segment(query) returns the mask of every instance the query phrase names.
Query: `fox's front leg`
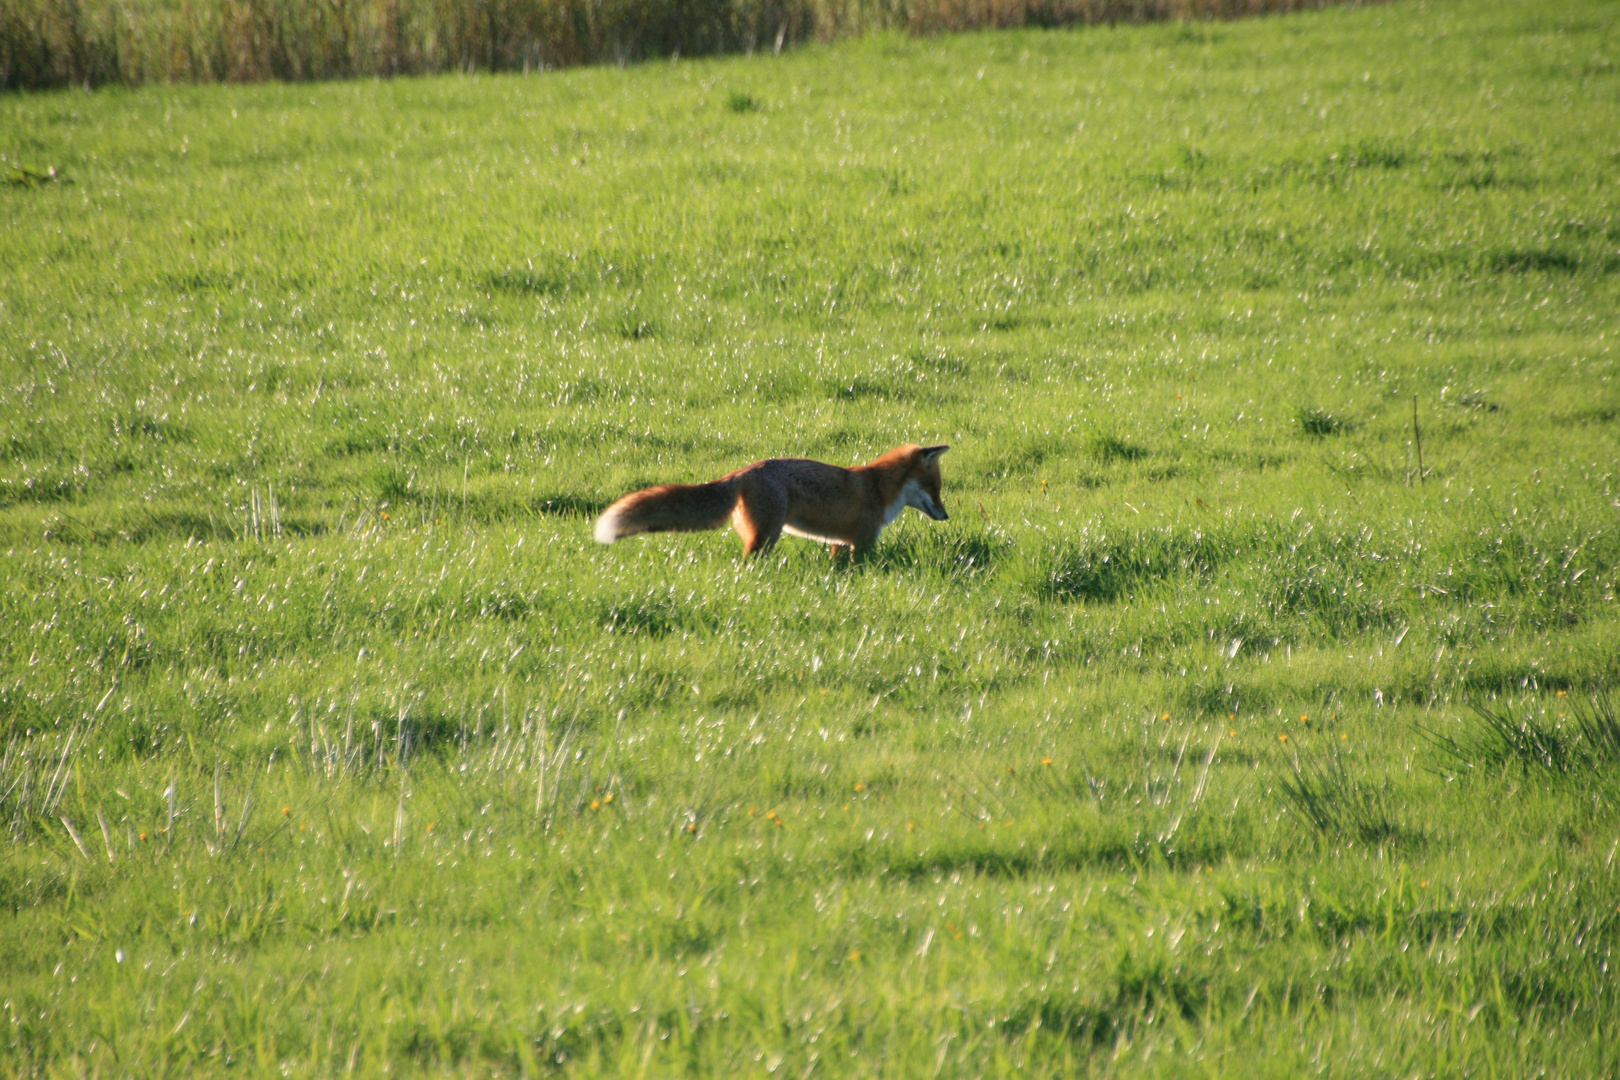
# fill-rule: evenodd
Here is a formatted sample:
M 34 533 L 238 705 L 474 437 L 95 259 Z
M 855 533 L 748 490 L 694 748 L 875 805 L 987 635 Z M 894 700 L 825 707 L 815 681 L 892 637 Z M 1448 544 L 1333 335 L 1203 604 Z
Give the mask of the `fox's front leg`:
M 853 561 L 855 552 L 853 545 L 841 542 L 835 542 L 830 545 L 829 549 L 832 558 L 835 562 L 841 559 L 847 558 Z

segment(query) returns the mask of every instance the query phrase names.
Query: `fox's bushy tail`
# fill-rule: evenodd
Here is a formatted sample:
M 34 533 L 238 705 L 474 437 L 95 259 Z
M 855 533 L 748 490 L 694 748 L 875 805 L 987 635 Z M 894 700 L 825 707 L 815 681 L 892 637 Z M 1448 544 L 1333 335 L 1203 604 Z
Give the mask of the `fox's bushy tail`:
M 610 505 L 596 521 L 594 536 L 599 543 L 610 544 L 621 538 L 638 534 L 674 531 L 700 531 L 718 528 L 725 524 L 737 503 L 737 491 L 731 482 L 723 480 L 697 485 L 659 485 L 628 494 Z

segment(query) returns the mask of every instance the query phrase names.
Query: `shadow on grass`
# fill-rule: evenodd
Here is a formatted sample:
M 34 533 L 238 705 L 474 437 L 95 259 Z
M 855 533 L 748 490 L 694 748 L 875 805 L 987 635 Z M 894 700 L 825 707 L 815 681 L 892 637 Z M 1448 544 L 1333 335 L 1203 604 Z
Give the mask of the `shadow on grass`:
M 596 621 L 607 633 L 621 635 L 639 635 L 656 638 L 679 633 L 713 632 L 720 624 L 720 620 L 711 613 L 694 606 L 680 604 L 666 597 L 655 596 L 636 599 L 602 603 Z
M 87 519 L 64 513 L 54 514 L 43 523 L 41 538 L 53 543 L 83 547 L 107 547 L 118 544 L 138 545 L 182 541 L 241 541 L 251 534 L 247 523 L 240 517 L 215 515 L 182 508 L 129 507 L 120 509 L 109 516 Z M 277 526 L 282 534 L 294 537 L 312 537 L 330 532 L 329 523 L 300 515 L 278 516 Z
M 1192 973 L 1160 956 L 1141 961 L 1127 950 L 1095 996 L 1051 994 L 1027 999 L 1003 1015 L 1001 1027 L 1005 1038 L 1027 1037 L 1039 1029 L 1079 1045 L 1097 1047 L 1108 1046 L 1135 1025 L 1171 1015 L 1188 1022 L 1197 1021 L 1210 998 L 1210 979 Z
M 610 505 L 610 500 L 593 496 L 570 493 L 553 493 L 529 501 L 528 506 L 535 513 L 552 516 L 594 518 Z
M 1148 586 L 1184 574 L 1211 574 L 1225 561 L 1240 553 L 1232 538 L 1188 531 L 1143 530 L 1077 543 L 1064 543 L 1036 556 L 1031 567 L 1033 591 L 1043 599 L 1063 601 L 1117 602 Z
M 1014 550 L 1011 541 L 992 531 L 967 525 L 929 523 L 921 527 L 912 527 L 890 533 L 864 561 L 866 565 L 882 571 L 905 570 L 928 570 L 946 577 L 958 577 L 977 574 L 993 568 Z
M 841 872 L 854 876 L 883 873 L 912 881 L 924 881 L 959 874 L 1004 879 L 1053 875 L 1101 869 L 1124 871 L 1155 866 L 1176 871 L 1217 864 L 1241 852 L 1235 851 L 1225 837 L 1192 835 L 1160 838 L 1145 829 L 1129 837 L 1066 835 L 1038 847 L 1010 846 L 1007 840 L 993 837 L 952 839 L 935 848 L 910 851 L 879 845 L 858 845 L 834 856 Z

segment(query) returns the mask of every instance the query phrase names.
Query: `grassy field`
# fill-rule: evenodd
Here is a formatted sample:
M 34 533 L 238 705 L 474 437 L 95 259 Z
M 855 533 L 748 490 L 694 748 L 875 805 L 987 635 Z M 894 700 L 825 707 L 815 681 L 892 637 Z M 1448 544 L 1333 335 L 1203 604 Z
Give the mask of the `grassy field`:
M 1619 676 L 1620 7 L 1485 1 L 1344 9 L 1254 22 L 865 40 L 769 57 L 522 76 L 61 93 L 0 99 L 0 662 L 0 1075 L 334 1074 L 918 1076 L 1600 1076 L 1619 1072 L 1620 724 L 1602 694 Z M 859 463 L 902 441 L 945 442 L 947 524 L 908 514 L 855 566 L 799 540 L 745 565 L 729 533 L 591 543 L 591 513 L 639 484 L 705 479 L 767 455 Z

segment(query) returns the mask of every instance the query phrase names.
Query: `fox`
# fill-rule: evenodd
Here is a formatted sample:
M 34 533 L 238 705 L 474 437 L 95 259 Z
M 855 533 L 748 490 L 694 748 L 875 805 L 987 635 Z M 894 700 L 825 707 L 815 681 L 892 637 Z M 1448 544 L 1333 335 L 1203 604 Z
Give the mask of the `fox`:
M 873 547 L 881 531 L 910 506 L 936 521 L 949 520 L 941 498 L 940 456 L 950 447 L 903 444 L 863 466 L 845 468 L 808 459 L 782 458 L 761 460 L 705 484 L 662 484 L 627 494 L 608 506 L 594 524 L 594 538 L 605 545 L 641 533 L 712 530 L 723 526 L 729 520 L 742 541 L 746 558 L 771 551 L 783 532 L 829 544 L 833 557 L 862 555 Z

